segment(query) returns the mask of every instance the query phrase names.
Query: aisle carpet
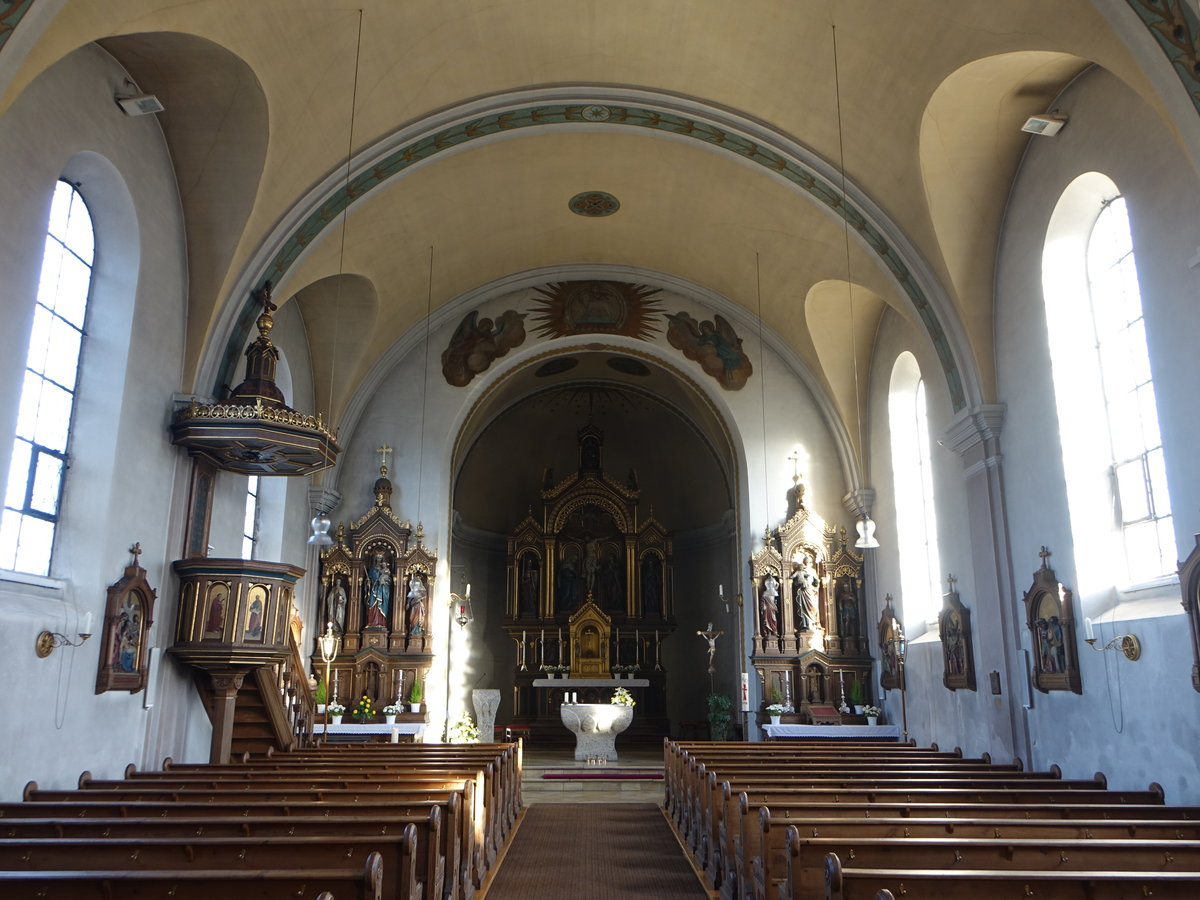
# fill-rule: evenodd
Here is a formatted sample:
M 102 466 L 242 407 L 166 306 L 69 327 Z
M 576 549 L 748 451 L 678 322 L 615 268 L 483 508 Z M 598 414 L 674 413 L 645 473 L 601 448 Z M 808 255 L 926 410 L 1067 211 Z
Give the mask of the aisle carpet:
M 708 897 L 656 804 L 592 804 L 536 804 L 529 807 L 487 894 L 486 900 L 611 900 L 630 898 L 661 898 L 665 900 L 704 900 Z

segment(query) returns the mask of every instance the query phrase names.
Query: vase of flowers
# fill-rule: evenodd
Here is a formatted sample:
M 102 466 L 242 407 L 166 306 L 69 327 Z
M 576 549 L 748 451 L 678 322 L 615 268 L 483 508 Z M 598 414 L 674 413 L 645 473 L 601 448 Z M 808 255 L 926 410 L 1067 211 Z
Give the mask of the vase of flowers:
M 330 723 L 336 725 L 340 725 L 345 711 L 345 706 L 338 703 L 332 703 L 327 708 L 327 712 L 330 718 Z
M 771 703 L 766 709 L 769 716 L 771 725 L 780 725 L 781 715 L 787 710 L 783 703 Z
M 400 707 L 393 704 L 390 704 L 382 708 L 381 713 L 384 715 L 386 724 L 395 724 L 396 717 L 401 711 Z
M 867 717 L 867 725 L 872 726 L 877 725 L 878 717 L 881 711 L 878 707 L 871 705 L 867 705 L 862 708 L 862 714 Z
M 448 743 L 455 744 L 478 743 L 480 736 L 479 729 L 469 715 L 464 713 L 447 731 Z
M 618 687 L 614 692 L 611 698 L 610 703 L 614 705 L 626 707 L 632 707 L 636 705 L 636 702 L 628 690 L 622 687 Z
M 376 712 L 371 701 L 368 696 L 364 694 L 355 706 L 351 712 L 352 719 L 359 723 L 365 723 L 375 716 Z

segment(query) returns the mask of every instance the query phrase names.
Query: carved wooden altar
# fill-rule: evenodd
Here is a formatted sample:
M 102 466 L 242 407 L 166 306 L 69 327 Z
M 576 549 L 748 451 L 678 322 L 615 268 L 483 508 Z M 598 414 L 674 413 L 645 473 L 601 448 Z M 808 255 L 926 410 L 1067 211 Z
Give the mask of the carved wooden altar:
M 847 546 L 846 530 L 831 527 L 804 505 L 802 490 L 789 498 L 793 513 L 781 527 L 764 532 L 762 548 L 750 558 L 754 620 L 752 662 L 760 678 L 767 703 L 776 689 L 786 703 L 794 706 L 796 712 L 785 720 L 809 722 L 811 705 L 840 705 L 844 697 L 848 702 L 853 681 L 859 679 L 870 702 L 871 658 L 864 623 L 862 556 Z
M 339 652 L 331 667 L 329 697 L 350 706 L 365 694 L 377 708 L 396 701 L 405 705 L 415 679 L 423 680 L 432 661 L 432 632 L 435 625 L 430 615 L 430 599 L 433 594 L 437 558 L 423 543 L 423 530 L 399 519 L 391 508 L 392 486 L 384 463 L 374 486 L 374 505 L 348 528 L 340 523 L 332 546 L 322 553 L 320 568 L 320 622 L 332 624 L 334 632 L 342 638 Z M 318 640 L 325 627 L 314 629 L 313 660 L 321 660 Z
M 514 721 L 556 736 L 561 730 L 557 708 L 561 692 L 532 686 L 546 672 L 582 679 L 607 678 L 636 671 L 650 685 L 632 690 L 639 703 L 633 730 L 666 734 L 665 672 L 661 667 L 660 645 L 675 629 L 672 595 L 672 545 L 669 533 L 652 515 L 641 518 L 640 491 L 634 470 L 623 479 L 611 478 L 603 469 L 603 432 L 590 424 L 579 431 L 579 466 L 576 472 L 557 480 L 546 470 L 537 514 L 532 509 L 511 533 L 508 543 L 508 591 L 504 629 L 517 646 L 514 676 Z M 580 700 L 607 702 L 610 691 L 592 686 Z

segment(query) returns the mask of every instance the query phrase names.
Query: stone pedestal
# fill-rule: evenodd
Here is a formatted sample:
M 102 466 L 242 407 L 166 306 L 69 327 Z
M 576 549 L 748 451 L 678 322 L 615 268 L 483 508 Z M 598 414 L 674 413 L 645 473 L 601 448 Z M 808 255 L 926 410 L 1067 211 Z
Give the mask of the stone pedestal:
M 614 762 L 618 760 L 615 744 L 616 736 L 628 728 L 633 718 L 633 707 L 608 704 L 563 704 L 560 708 L 560 716 L 563 723 L 576 737 L 575 761 L 585 761 L 591 758 L 602 758 Z
M 477 689 L 472 691 L 472 698 L 476 716 L 476 723 L 480 733 L 480 743 L 493 743 L 495 739 L 495 719 L 500 700 L 500 691 L 496 689 Z

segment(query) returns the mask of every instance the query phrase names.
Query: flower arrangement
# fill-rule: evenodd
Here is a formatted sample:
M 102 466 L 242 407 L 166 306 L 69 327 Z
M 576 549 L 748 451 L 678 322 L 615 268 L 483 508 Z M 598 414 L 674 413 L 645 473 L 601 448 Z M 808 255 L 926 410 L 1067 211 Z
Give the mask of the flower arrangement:
M 778 716 L 783 714 L 788 711 L 787 707 L 781 703 L 772 703 L 766 707 L 768 714 L 774 716 Z
M 381 709 L 381 713 L 386 716 L 391 715 L 397 715 L 401 713 L 400 707 L 394 704 L 389 704 Z
M 345 706 L 339 703 L 333 703 L 327 707 L 327 711 L 330 716 L 342 716 L 345 712 Z
M 617 688 L 614 692 L 610 701 L 614 705 L 629 707 L 633 707 L 636 703 L 631 694 L 624 688 Z
M 478 743 L 480 738 L 479 730 L 470 716 L 464 713 L 454 724 L 450 726 L 447 733 L 448 741 L 453 744 Z
M 881 711 L 880 708 L 872 705 L 867 705 L 862 708 L 862 715 L 869 717 L 878 717 Z
M 351 717 L 358 722 L 365 722 L 376 715 L 375 710 L 370 699 L 364 694 L 352 710 Z

